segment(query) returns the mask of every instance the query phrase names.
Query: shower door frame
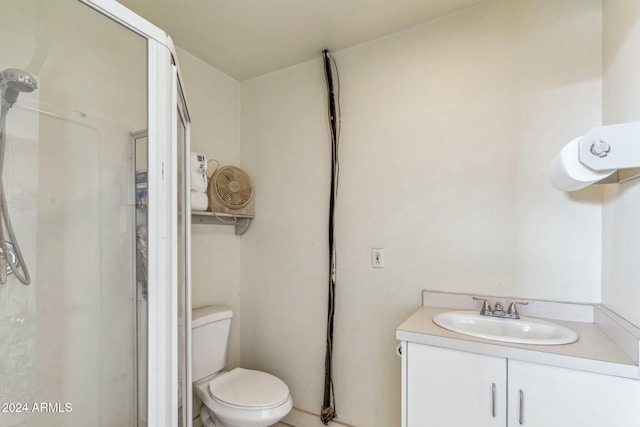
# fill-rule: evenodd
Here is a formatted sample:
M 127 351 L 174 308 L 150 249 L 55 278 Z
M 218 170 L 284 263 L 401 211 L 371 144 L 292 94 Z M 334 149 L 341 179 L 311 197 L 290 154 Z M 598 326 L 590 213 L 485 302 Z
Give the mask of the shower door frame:
M 177 304 L 177 286 L 178 280 L 177 255 L 177 164 L 175 156 L 175 148 L 177 144 L 177 110 L 180 105 L 186 120 L 186 149 L 189 150 L 190 123 L 186 100 L 173 42 L 165 32 L 113 0 L 77 0 L 148 40 L 148 89 L 147 94 L 148 122 L 147 126 L 148 144 L 148 283 L 148 337 L 147 360 L 148 365 L 147 404 L 147 425 L 155 427 L 174 427 L 178 421 Z M 186 361 L 190 360 L 190 309 L 185 312 L 186 346 Z M 187 268 L 186 283 L 187 295 L 190 299 L 190 275 Z M 191 420 L 191 404 L 185 411 L 190 426 Z M 187 266 L 190 265 L 190 250 L 187 244 L 186 254 Z M 190 371 L 184 381 L 187 386 L 191 385 Z M 184 185 L 189 186 L 188 175 Z

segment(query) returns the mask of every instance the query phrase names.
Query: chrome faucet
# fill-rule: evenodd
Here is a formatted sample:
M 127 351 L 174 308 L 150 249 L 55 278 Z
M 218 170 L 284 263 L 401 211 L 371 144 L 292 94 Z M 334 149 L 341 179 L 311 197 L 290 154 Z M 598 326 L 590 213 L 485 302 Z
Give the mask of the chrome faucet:
M 492 314 L 493 317 L 502 317 L 500 318 L 506 317 L 502 304 L 500 301 L 499 301 L 494 304 L 494 308 Z
M 481 315 L 501 318 L 514 319 L 519 319 L 520 317 L 519 313 L 517 309 L 517 305 L 528 305 L 528 302 L 512 302 L 510 303 L 507 311 L 505 313 L 502 303 L 498 300 L 494 305 L 493 310 L 487 299 L 473 296 L 473 299 L 479 301 L 483 302 L 480 312 Z

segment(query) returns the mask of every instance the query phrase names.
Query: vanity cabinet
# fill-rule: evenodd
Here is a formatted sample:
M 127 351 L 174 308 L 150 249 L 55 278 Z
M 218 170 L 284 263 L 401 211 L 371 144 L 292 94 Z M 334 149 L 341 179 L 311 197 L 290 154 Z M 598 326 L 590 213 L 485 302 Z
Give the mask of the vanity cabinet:
M 508 360 L 508 426 L 546 427 L 551 426 L 582 427 L 602 427 L 606 426 L 627 427 L 636 427 L 640 425 L 640 381 L 636 380 L 511 360 Z M 520 403 L 522 393 L 522 412 Z
M 405 348 L 406 368 L 404 392 L 406 395 L 403 427 L 445 426 L 450 427 L 504 427 L 506 423 L 506 394 L 507 368 L 505 359 L 430 346 L 409 343 Z
M 471 426 L 542 427 L 558 426 L 573 427 L 637 427 L 640 422 L 640 381 L 555 367 L 413 343 L 405 344 L 403 359 L 403 427 L 423 427 L 434 426 L 463 427 Z

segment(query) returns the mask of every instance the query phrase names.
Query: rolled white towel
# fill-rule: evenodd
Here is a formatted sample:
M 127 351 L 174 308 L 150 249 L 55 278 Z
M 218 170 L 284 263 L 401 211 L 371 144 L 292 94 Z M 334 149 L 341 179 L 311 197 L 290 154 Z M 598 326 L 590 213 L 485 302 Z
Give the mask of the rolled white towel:
M 206 193 L 191 191 L 190 194 L 190 202 L 192 211 L 207 211 L 209 204 L 208 198 Z
M 191 152 L 191 159 L 190 163 L 192 172 L 197 172 L 203 174 L 207 173 L 207 159 L 204 154 L 195 152 Z
M 191 172 L 191 191 L 197 191 L 195 192 L 206 193 L 207 189 L 208 180 L 206 175 L 202 173 L 196 172 Z

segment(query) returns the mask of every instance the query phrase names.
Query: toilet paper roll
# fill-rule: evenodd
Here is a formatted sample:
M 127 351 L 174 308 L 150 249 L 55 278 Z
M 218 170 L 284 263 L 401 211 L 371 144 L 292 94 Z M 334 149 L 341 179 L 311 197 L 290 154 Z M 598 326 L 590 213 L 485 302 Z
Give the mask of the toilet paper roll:
M 191 190 L 196 192 L 205 193 L 207 189 L 208 180 L 206 175 L 202 173 L 196 172 L 191 172 Z
M 206 193 L 191 191 L 190 194 L 190 202 L 192 211 L 207 211 L 209 203 L 208 198 Z
M 196 172 L 204 174 L 207 172 L 207 159 L 204 154 L 195 152 L 191 152 L 191 158 L 190 163 L 192 172 Z
M 575 139 L 568 143 L 554 159 L 551 164 L 551 184 L 557 189 L 563 191 L 575 191 L 586 187 L 611 175 L 616 170 L 595 171 L 580 163 L 578 154 L 579 152 L 579 144 L 582 137 Z

